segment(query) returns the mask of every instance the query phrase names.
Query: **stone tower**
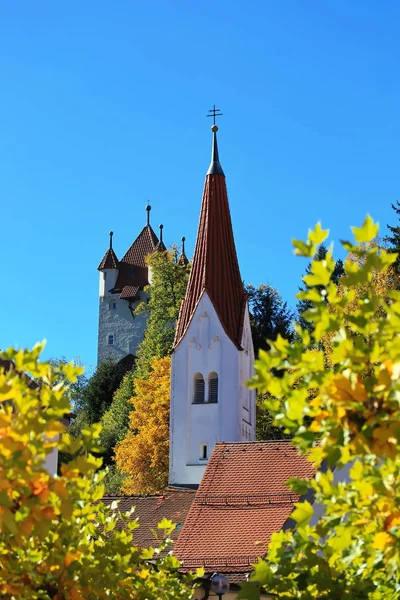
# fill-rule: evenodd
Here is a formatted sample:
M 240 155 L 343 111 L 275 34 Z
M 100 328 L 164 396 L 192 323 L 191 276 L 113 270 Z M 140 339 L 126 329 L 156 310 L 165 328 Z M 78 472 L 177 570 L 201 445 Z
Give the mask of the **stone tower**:
M 100 279 L 99 290 L 98 364 L 108 357 L 114 358 L 117 362 L 124 360 L 129 367 L 134 361 L 139 345 L 143 339 L 147 318 L 147 314 L 135 315 L 134 311 L 139 302 L 147 300 L 147 295 L 144 289 L 149 283 L 149 271 L 145 262 L 146 256 L 165 246 L 158 238 L 150 224 L 150 208 L 149 204 L 146 208 L 147 214 L 147 223 L 120 261 L 112 248 L 113 232 L 110 232 L 110 245 L 98 267 Z
M 217 441 L 230 442 L 255 440 L 255 391 L 247 388 L 245 384 L 252 374 L 254 355 L 247 300 L 242 283 L 236 252 L 224 174 L 219 159 L 217 141 L 218 126 L 213 125 L 212 159 L 205 181 L 197 238 L 191 273 L 186 294 L 180 312 L 172 357 L 170 437 L 170 462 L 169 483 L 175 485 L 199 485 L 208 459 Z

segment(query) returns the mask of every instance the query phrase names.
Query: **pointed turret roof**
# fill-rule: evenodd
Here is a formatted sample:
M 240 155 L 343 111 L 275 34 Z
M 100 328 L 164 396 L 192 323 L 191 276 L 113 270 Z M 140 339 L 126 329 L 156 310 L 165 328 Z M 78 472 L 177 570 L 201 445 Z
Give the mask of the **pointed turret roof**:
M 123 257 L 119 263 L 119 274 L 114 288 L 114 292 L 120 292 L 120 297 L 126 299 L 134 299 L 138 291 L 143 289 L 148 283 L 148 268 L 145 261 L 146 257 L 154 252 L 159 241 L 157 236 L 152 228 L 150 224 L 150 212 L 151 208 L 148 204 L 146 208 L 147 214 L 147 223 Z
M 225 177 L 219 161 L 217 138 L 218 126 L 212 125 L 213 139 L 211 164 L 206 176 L 194 257 L 186 295 L 183 301 L 176 331 L 175 346 L 179 343 L 187 330 L 198 303 L 203 293 L 207 292 L 225 331 L 234 344 L 240 348 L 246 299 L 237 259 L 227 193 Z
M 163 230 L 164 226 L 165 225 L 161 224 L 159 226 L 159 240 L 156 246 L 155 250 L 158 252 L 164 252 L 167 250 L 165 245 L 163 241 Z
M 185 244 L 186 238 L 184 237 L 181 238 L 182 244 L 182 251 L 178 259 L 178 264 L 181 266 L 187 266 L 189 263 L 189 261 L 186 255 L 185 250 Z
M 98 267 L 98 270 L 111 269 L 118 269 L 119 265 L 118 259 L 112 247 L 112 241 L 113 233 L 112 230 L 109 234 L 110 238 L 110 245 Z

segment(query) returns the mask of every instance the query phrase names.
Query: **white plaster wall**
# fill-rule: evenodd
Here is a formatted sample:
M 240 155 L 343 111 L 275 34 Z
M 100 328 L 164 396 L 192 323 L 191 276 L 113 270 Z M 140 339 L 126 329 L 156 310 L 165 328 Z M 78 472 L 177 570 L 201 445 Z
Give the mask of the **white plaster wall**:
M 170 448 L 170 484 L 199 484 L 203 475 L 207 461 L 201 458 L 201 444 L 207 444 L 209 458 L 217 441 L 241 441 L 242 410 L 243 396 L 246 392 L 242 388 L 248 377 L 251 355 L 237 349 L 225 332 L 206 292 L 201 298 L 185 336 L 174 350 L 172 358 L 171 393 Z M 205 400 L 208 396 L 208 375 L 213 372 L 218 373 L 218 404 L 193 404 L 194 379 L 195 373 L 201 373 L 206 381 Z
M 251 330 L 249 313 L 247 304 L 245 313 L 242 340 L 241 344 L 243 349 L 239 356 L 239 379 L 241 422 L 241 441 L 255 441 L 256 392 L 256 389 L 250 390 L 246 384 L 250 378 L 254 373 L 254 351 Z
M 109 294 L 109 290 L 113 289 L 116 283 L 117 278 L 118 274 L 118 269 L 105 269 L 99 272 L 99 296 L 104 297 Z
M 129 354 L 136 356 L 139 345 L 143 339 L 147 321 L 148 313 L 132 316 L 128 301 L 119 298 L 119 294 L 108 294 L 99 298 L 99 318 L 98 341 L 98 364 L 108 357 L 113 357 L 117 362 Z M 108 336 L 112 334 L 114 337 L 114 345 L 108 345 Z M 116 302 L 118 308 L 114 309 L 110 308 L 111 302 Z M 139 301 L 132 303 L 133 311 L 139 303 Z M 142 298 L 147 298 L 147 294 L 141 293 Z

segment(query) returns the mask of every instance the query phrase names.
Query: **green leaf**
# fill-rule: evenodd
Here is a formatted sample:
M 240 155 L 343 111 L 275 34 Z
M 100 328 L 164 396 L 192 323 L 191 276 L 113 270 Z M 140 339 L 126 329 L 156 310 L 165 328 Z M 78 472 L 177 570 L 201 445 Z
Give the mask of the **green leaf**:
M 317 245 L 319 245 L 328 237 L 329 233 L 329 229 L 325 230 L 322 229 L 321 224 L 319 221 L 314 228 L 314 230 L 309 230 L 308 235 L 308 240 Z
M 167 534 L 169 534 L 175 529 L 175 525 L 171 520 L 167 519 L 164 517 L 158 524 L 157 526 L 159 530 L 160 529 L 165 530 Z
M 353 233 L 356 241 L 359 243 L 363 243 L 368 242 L 374 239 L 378 233 L 379 229 L 379 224 L 374 222 L 370 215 L 368 214 L 363 223 L 361 228 L 351 227 Z
M 239 600 L 260 600 L 260 589 L 256 582 L 248 582 L 241 585 L 239 591 L 235 597 Z
M 307 243 L 301 240 L 298 240 L 292 239 L 292 244 L 294 247 L 294 254 L 298 256 L 311 257 L 314 255 L 315 251 L 315 245 Z
M 295 503 L 296 509 L 291 513 L 290 517 L 296 521 L 299 526 L 303 526 L 308 524 L 311 519 L 314 513 L 313 506 L 307 501 Z

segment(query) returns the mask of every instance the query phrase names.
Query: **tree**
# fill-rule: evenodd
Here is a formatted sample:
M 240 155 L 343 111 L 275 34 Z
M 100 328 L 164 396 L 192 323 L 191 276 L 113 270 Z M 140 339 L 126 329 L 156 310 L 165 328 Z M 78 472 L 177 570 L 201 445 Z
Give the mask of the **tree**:
M 274 425 L 274 417 L 268 409 L 266 405 L 266 402 L 269 397 L 268 394 L 257 393 L 256 400 L 256 441 L 280 440 L 291 437 L 289 434 L 285 433 L 284 427 Z
M 93 456 L 100 427 L 96 425 L 82 431 L 82 441 L 74 441 L 66 434 L 58 442 L 57 435 L 64 432 L 62 420 L 64 414 L 70 412 L 69 389 L 59 379 L 74 383 L 82 371 L 71 364 L 61 364 L 54 368 L 50 364 L 39 361 L 43 345 L 37 345 L 32 351 L 10 350 L 0 353 L 0 359 L 13 362 L 16 367 L 7 370 L 0 366 L 0 453 L 1 457 L 0 482 L 0 596 L 12 600 L 107 600 L 139 599 L 158 600 L 186 599 L 192 597 L 192 586 L 176 574 L 180 562 L 165 550 L 165 542 L 155 542 L 158 548 L 142 549 L 134 543 L 134 529 L 138 527 L 136 520 L 129 520 L 127 515 L 119 515 L 115 507 L 106 507 L 100 500 L 104 492 L 104 471 L 99 470 L 102 460 Z M 50 476 L 44 468 L 44 459 L 58 443 L 65 452 L 78 455 L 68 464 L 63 466 L 60 476 Z M 173 525 L 164 518 L 158 526 L 168 537 Z M 32 386 L 24 371 L 42 382 L 40 386 Z M 114 529 L 118 518 L 125 525 L 119 530 Z
M 125 439 L 116 446 L 116 462 L 120 471 L 127 475 L 122 488 L 125 493 L 132 494 L 144 494 L 160 492 L 168 483 L 169 451 L 169 419 L 170 397 L 170 378 L 171 362 L 169 357 L 153 358 L 150 365 L 151 372 L 147 378 L 134 378 L 134 398 L 135 410 L 131 412 L 129 431 Z
M 142 303 L 137 307 L 136 312 L 148 311 L 149 315 L 145 335 L 138 352 L 138 359 L 136 365 L 136 374 L 139 378 L 149 374 L 151 360 L 155 357 L 161 358 L 168 355 L 172 352 L 176 324 L 179 314 L 180 307 L 186 291 L 190 269 L 189 265 L 185 266 L 178 262 L 178 254 L 175 247 L 169 251 L 155 252 L 146 259 L 151 272 L 152 282 L 146 289 L 150 296 L 148 304 Z
M 132 398 L 134 391 L 134 381 L 135 373 L 133 370 L 127 372 L 124 376 L 120 386 L 114 394 L 112 402 L 109 409 L 104 414 L 101 419 L 102 429 L 100 435 L 100 443 L 103 449 L 103 455 L 107 464 L 110 466 L 104 482 L 107 495 L 116 495 L 120 493 L 125 476 L 122 474 L 114 463 L 114 450 L 118 443 L 124 439 L 129 429 L 129 419 L 130 413 L 134 408 Z
M 128 371 L 124 376 L 120 385 L 114 393 L 112 402 L 109 408 L 103 415 L 100 422 L 102 426 L 100 437 L 100 443 L 104 450 L 105 459 L 108 465 L 111 460 L 115 446 L 126 436 L 129 426 L 130 412 L 135 409 L 131 401 L 134 391 L 134 383 L 135 371 Z
M 298 300 L 297 305 L 298 321 L 303 329 L 307 329 L 311 334 L 313 326 L 312 322 L 303 314 L 312 309 L 312 302 L 304 297 Z M 339 282 L 340 278 L 344 273 L 343 260 L 338 259 L 331 274 L 331 280 L 337 285 Z M 323 243 L 316 248 L 316 252 L 313 261 L 326 261 L 328 250 Z M 311 275 L 312 262 L 307 267 L 305 274 L 305 278 Z M 305 287 L 301 287 L 300 292 L 307 291 L 311 287 L 306 283 Z M 323 292 L 326 286 L 320 286 L 316 288 L 319 293 Z
M 127 447 L 131 444 L 138 430 L 132 427 L 128 434 L 129 416 L 131 411 L 135 409 L 136 402 L 134 397 L 136 388 L 135 381 L 149 377 L 153 358 L 161 358 L 169 355 L 172 350 L 176 323 L 179 313 L 180 306 L 186 290 L 190 267 L 179 262 L 176 247 L 169 251 L 157 252 L 147 257 L 152 283 L 145 289 L 149 294 L 149 303 L 143 303 L 137 307 L 136 312 L 140 313 L 144 311 L 149 313 L 144 339 L 138 352 L 138 358 L 133 372 L 127 374 L 120 387 L 114 396 L 111 406 L 104 414 L 102 418 L 103 431 L 101 437 L 101 441 L 110 464 L 110 470 L 105 482 L 108 493 L 119 493 L 127 474 L 120 470 L 118 461 L 114 466 L 111 462 L 115 447 L 127 436 L 128 440 Z M 162 414 L 165 421 L 164 426 L 168 427 L 169 411 Z M 165 483 L 165 460 L 160 464 L 164 473 Z M 140 489 L 140 494 L 145 491 Z
M 269 348 L 267 339 L 275 340 L 278 334 L 287 339 L 291 339 L 293 334 L 292 327 L 293 314 L 276 289 L 269 285 L 261 284 L 256 289 L 253 285 L 249 284 L 245 286 L 249 302 L 250 318 L 253 342 L 256 357 L 260 349 L 265 350 Z
M 101 418 L 111 405 L 114 394 L 120 385 L 124 375 L 124 370 L 122 366 L 109 358 L 98 365 L 93 375 L 86 386 L 83 390 L 81 398 L 77 406 L 78 412 L 82 412 L 83 422 L 91 424 L 99 422 Z
M 88 377 L 83 373 L 78 375 L 75 382 L 69 384 L 69 393 L 73 408 L 80 405 L 82 401 L 82 397 L 85 389 L 88 383 Z M 68 363 L 67 359 L 64 356 L 60 358 L 51 358 L 49 361 L 52 367 L 58 372 L 61 365 L 67 365 Z M 61 381 L 64 385 L 68 385 L 68 382 L 65 378 Z M 78 364 L 77 364 L 77 366 L 83 366 Z
M 391 245 L 390 246 L 389 251 L 398 255 L 394 264 L 395 271 L 400 275 L 400 259 L 399 255 L 400 251 L 400 223 L 396 226 L 387 225 L 391 235 L 385 236 L 384 241 Z M 400 222 L 400 202 L 396 200 L 396 204 L 391 205 L 397 216 Z
M 301 296 L 312 303 L 312 336 L 306 328 L 296 325 L 297 339 L 291 344 L 279 337 L 256 363 L 256 374 L 251 385 L 272 396 L 266 405 L 274 416 L 274 424 L 282 426 L 294 436 L 293 442 L 315 465 L 317 472 L 312 480 L 294 479 L 289 482 L 293 491 L 303 496 L 291 516 L 296 527 L 273 534 L 266 559 L 260 559 L 251 580 L 260 582 L 267 592 L 277 594 L 279 598 L 358 600 L 397 599 L 400 593 L 400 404 L 400 292 L 394 290 L 387 296 L 371 285 L 375 271 L 386 273 L 396 259 L 395 255 L 372 244 L 379 226 L 368 216 L 361 228 L 353 228 L 355 243 L 343 242 L 344 248 L 360 260 L 345 260 L 345 274 L 340 280 L 341 292 L 332 280 L 335 264 L 330 251 L 324 261 L 314 259 L 306 282 L 309 288 Z M 294 241 L 296 253 L 310 257 L 327 235 L 319 225 L 310 233 L 307 242 Z M 326 368 L 324 352 L 320 347 L 321 340 L 332 333 L 331 368 Z M 253 583 L 242 590 L 240 598 L 256 597 Z M 320 509 L 316 514 L 309 501 L 313 496 Z M 349 478 L 340 477 L 341 469 L 349 474 Z M 326 291 L 326 298 L 319 293 L 321 285 Z M 284 376 L 275 377 L 277 368 Z

